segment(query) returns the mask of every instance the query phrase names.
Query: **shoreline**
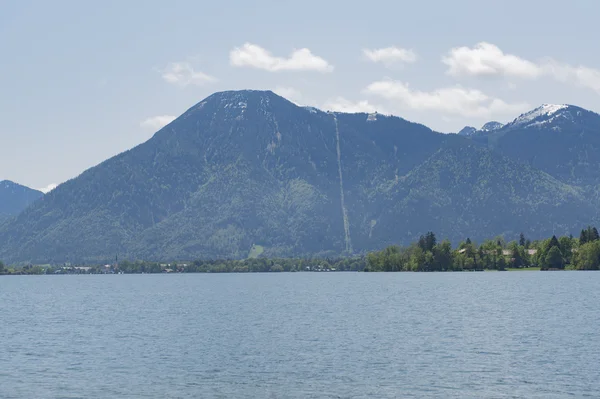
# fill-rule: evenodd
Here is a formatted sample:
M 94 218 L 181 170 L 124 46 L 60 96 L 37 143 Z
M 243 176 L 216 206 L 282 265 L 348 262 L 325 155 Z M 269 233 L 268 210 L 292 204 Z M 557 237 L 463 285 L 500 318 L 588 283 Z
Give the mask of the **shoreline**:
M 0 277 L 31 276 L 77 276 L 84 275 L 88 276 L 97 275 L 199 275 L 203 275 L 234 274 L 238 275 L 253 274 L 281 274 L 312 273 L 322 274 L 343 273 L 357 273 L 380 274 L 412 273 L 417 274 L 450 274 L 463 273 L 468 274 L 482 272 L 486 273 L 493 272 L 584 272 L 596 272 L 600 270 L 557 269 L 553 270 L 543 270 L 533 267 L 531 268 L 515 269 L 515 268 L 504 270 L 487 269 L 483 270 L 466 270 L 444 271 L 376 271 L 372 272 L 364 271 L 331 271 L 327 272 L 309 271 L 304 271 L 300 272 L 296 271 L 267 272 L 241 272 L 237 271 L 227 272 L 179 272 L 141 273 L 52 273 L 30 274 L 24 273 L 4 274 L 0 274 Z

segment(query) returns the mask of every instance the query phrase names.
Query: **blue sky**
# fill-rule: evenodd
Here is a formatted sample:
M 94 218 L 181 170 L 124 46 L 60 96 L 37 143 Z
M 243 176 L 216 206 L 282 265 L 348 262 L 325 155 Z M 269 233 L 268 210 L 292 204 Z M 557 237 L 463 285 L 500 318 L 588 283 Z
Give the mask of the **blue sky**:
M 347 2 L 305 0 L 301 2 L 267 1 L 147 1 L 0 0 L 0 176 L 38 189 L 66 181 L 99 162 L 147 140 L 163 124 L 215 91 L 238 89 L 271 89 L 300 104 L 341 111 L 378 111 L 398 115 L 444 132 L 455 132 L 465 125 L 479 126 L 491 119 L 506 122 L 543 103 L 569 103 L 600 112 L 600 54 L 598 50 L 600 3 L 595 0 L 541 1 L 394 1 Z

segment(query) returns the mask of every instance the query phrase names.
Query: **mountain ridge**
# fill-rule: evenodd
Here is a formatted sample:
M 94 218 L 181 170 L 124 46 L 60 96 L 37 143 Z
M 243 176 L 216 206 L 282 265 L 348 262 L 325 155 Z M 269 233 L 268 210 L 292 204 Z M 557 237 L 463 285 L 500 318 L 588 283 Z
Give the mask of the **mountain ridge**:
M 600 114 L 572 105 L 560 104 L 545 104 L 521 115 L 497 130 L 485 134 L 477 133 L 467 137 L 516 161 L 535 167 L 556 177 L 560 180 L 571 184 L 590 185 L 600 184 Z
M 0 259 L 24 262 L 100 262 L 113 259 L 116 254 L 129 259 L 166 260 L 204 258 L 245 258 L 254 245 L 263 246 L 265 256 L 304 256 L 360 253 L 394 243 L 408 242 L 434 228 L 440 237 L 456 240 L 516 232 L 510 223 L 532 236 L 558 229 L 562 232 L 576 231 L 598 203 L 587 200 L 588 188 L 522 159 L 495 146 L 517 133 L 503 126 L 481 135 L 442 134 L 399 117 L 377 114 L 328 112 L 296 105 L 270 91 L 229 91 L 216 93 L 195 104 L 145 142 L 91 168 L 62 185 L 0 227 Z M 547 125 L 539 129 L 516 129 L 522 131 L 547 130 Z
M 15 216 L 30 205 L 32 203 L 43 197 L 44 194 L 40 191 L 19 184 L 9 180 L 0 181 L 0 223 L 1 223 Z

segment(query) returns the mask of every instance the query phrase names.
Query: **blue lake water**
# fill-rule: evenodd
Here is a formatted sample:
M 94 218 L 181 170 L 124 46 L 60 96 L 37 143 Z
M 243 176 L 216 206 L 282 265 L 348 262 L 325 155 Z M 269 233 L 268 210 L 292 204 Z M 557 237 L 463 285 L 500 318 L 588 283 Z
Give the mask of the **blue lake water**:
M 504 273 L 370 273 L 324 273 L 188 275 L 26 276 L 0 277 L 0 398 L 435 398 L 600 398 L 600 272 L 508 272 Z

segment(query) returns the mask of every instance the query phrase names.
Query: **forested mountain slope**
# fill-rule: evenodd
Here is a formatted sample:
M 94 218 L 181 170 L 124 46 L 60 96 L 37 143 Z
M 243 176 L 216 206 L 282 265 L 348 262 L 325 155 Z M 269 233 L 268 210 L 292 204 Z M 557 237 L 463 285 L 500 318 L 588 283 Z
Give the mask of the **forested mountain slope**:
M 0 223 L 18 214 L 19 213 L 32 203 L 44 196 L 42 192 L 41 192 L 13 182 L 11 181 L 5 180 L 0 182 Z
M 0 258 L 12 261 L 52 262 L 76 261 L 97 262 L 113 259 L 117 253 L 122 258 L 157 260 L 229 257 L 246 258 L 254 244 L 263 247 L 266 255 L 289 256 L 355 253 L 410 241 L 429 230 L 435 230 L 440 238 L 486 237 L 523 231 L 530 236 L 568 232 L 595 218 L 595 202 L 588 199 L 581 186 L 508 155 L 496 152 L 489 141 L 478 139 L 479 132 L 467 137 L 439 134 L 424 126 L 385 115 L 330 113 L 298 106 L 268 91 L 218 92 L 202 101 L 155 134 L 149 141 L 106 161 L 58 187 L 12 220 L 0 227 Z M 491 135 L 506 128 L 494 125 Z

